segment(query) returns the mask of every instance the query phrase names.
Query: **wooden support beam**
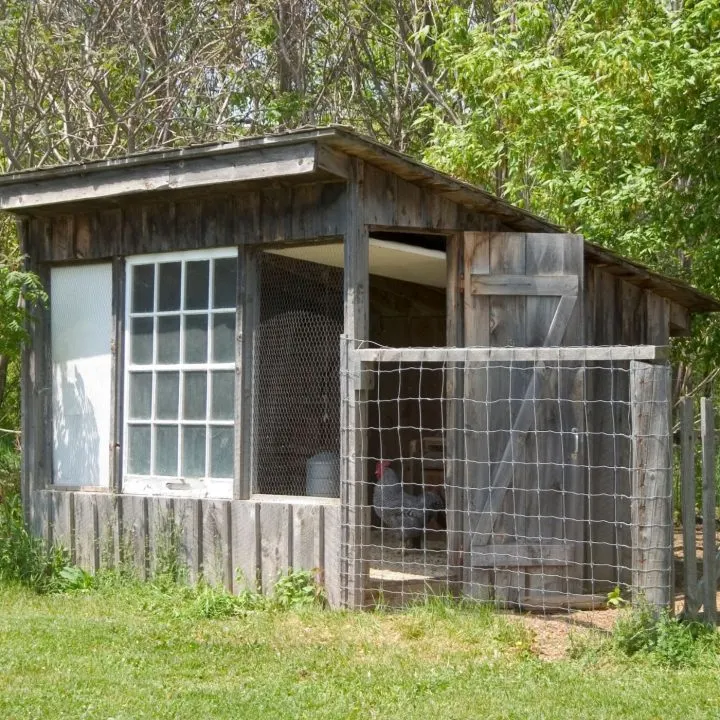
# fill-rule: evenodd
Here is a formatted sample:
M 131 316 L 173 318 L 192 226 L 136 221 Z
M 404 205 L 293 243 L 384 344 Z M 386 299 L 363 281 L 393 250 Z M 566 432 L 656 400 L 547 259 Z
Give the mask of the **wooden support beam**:
M 460 365 L 449 367 L 446 374 L 447 424 L 448 428 L 445 432 L 446 451 L 445 456 L 446 518 L 448 565 L 454 570 L 463 566 L 467 540 L 465 525 L 465 518 L 467 503 L 463 463 L 461 459 L 465 454 L 462 446 L 463 436 L 463 373 Z M 463 328 L 463 304 L 459 286 L 464 252 L 463 236 L 459 234 L 452 234 L 446 241 L 447 272 L 446 293 L 446 344 L 450 347 L 461 347 L 464 341 Z
M 124 408 L 124 376 L 125 372 L 124 353 L 125 319 L 125 259 L 121 257 L 114 257 L 112 264 L 112 326 L 111 349 L 111 386 L 110 390 L 112 414 L 110 422 L 110 459 L 109 463 L 110 481 L 110 488 L 119 494 L 122 490 L 122 475 Z
M 233 499 L 248 499 L 253 491 L 254 474 L 253 445 L 254 430 L 253 423 L 254 365 L 255 331 L 258 324 L 260 307 L 257 252 L 254 248 L 240 247 L 238 255 L 238 280 L 236 318 L 235 449 L 235 473 L 233 493 Z
M 633 360 L 631 364 L 630 384 L 633 449 L 631 509 L 632 561 L 632 589 L 634 601 L 644 600 L 658 610 L 670 607 L 672 600 L 673 557 L 672 552 L 672 473 L 670 419 L 671 386 L 669 364 L 650 364 Z
M 702 472 L 703 516 L 703 596 L 704 618 L 706 622 L 715 624 L 717 617 L 716 589 L 717 585 L 716 541 L 716 521 L 715 452 L 716 448 L 715 435 L 714 409 L 710 398 L 701 398 Z
M 578 275 L 557 275 L 539 276 L 517 275 L 473 274 L 471 276 L 471 293 L 477 295 L 544 296 L 552 296 L 577 295 L 579 284 Z
M 347 222 L 344 245 L 345 332 L 341 344 L 341 428 L 341 478 L 342 532 L 340 553 L 342 560 L 341 584 L 343 593 L 343 606 L 359 609 L 364 604 L 367 567 L 364 558 L 370 519 L 364 457 L 365 449 L 366 405 L 361 401 L 365 391 L 360 389 L 360 377 L 351 370 L 349 353 L 361 342 L 367 339 L 369 330 L 369 235 L 364 220 L 364 167 L 363 162 L 353 158 L 347 194 Z
M 683 532 L 684 579 L 685 595 L 684 614 L 688 617 L 693 618 L 697 617 L 698 607 L 697 569 L 695 527 L 696 519 L 695 496 L 696 489 L 695 474 L 695 445 L 694 410 L 692 398 L 686 397 L 680 402 L 681 464 L 680 482 L 681 500 L 681 512 Z
M 641 346 L 525 347 L 472 347 L 426 348 L 360 348 L 352 351 L 352 357 L 357 362 L 421 362 L 476 363 L 505 362 L 509 363 L 538 362 L 548 363 L 613 361 L 618 362 L 636 360 L 659 361 L 666 360 L 669 355 L 669 348 L 664 346 Z

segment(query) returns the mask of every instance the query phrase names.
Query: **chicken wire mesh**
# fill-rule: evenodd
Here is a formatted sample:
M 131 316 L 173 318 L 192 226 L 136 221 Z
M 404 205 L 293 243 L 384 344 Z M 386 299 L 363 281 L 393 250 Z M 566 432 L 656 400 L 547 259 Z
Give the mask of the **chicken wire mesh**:
M 312 467 L 327 468 L 331 477 L 324 477 L 324 486 L 314 488 L 320 494 L 336 494 L 340 428 L 340 387 L 339 340 L 343 327 L 343 273 L 341 269 L 262 252 L 258 262 L 259 290 L 259 317 L 255 337 L 254 359 L 253 408 L 254 491 L 268 494 L 306 495 L 308 475 Z
M 409 349 L 392 351 L 393 361 L 363 362 L 351 350 L 348 378 L 363 389 L 349 393 L 343 431 L 355 441 L 345 444 L 343 496 L 351 506 L 353 497 L 361 499 L 356 513 L 346 513 L 342 584 L 348 604 L 400 606 L 435 595 L 449 595 L 538 612 L 603 606 L 616 587 L 627 598 L 645 597 L 656 606 L 670 603 L 672 575 L 672 476 L 669 429 L 668 366 L 627 361 L 559 360 L 539 362 L 457 361 L 457 350 L 437 349 L 425 354 L 435 360 L 454 352 L 454 361 L 417 361 Z M 351 493 L 355 481 L 364 484 L 360 495 Z

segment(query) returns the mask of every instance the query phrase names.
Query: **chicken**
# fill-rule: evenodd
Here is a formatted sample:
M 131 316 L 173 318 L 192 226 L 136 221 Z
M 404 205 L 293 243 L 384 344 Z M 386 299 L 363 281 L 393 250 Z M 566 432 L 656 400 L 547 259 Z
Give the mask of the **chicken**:
M 375 473 L 377 480 L 373 497 L 373 506 L 383 526 L 389 530 L 398 532 L 404 547 L 410 542 L 420 540 L 429 524 L 444 508 L 444 500 L 437 494 L 426 490 L 419 496 L 407 494 L 403 488 L 401 480 L 391 467 L 389 461 L 383 460 L 377 462 Z

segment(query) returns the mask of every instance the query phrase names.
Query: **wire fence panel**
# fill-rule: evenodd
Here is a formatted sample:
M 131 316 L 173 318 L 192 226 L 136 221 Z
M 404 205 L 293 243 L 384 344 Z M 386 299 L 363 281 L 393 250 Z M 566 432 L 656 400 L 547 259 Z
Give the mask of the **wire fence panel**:
M 364 483 L 367 505 L 363 513 L 362 547 L 344 547 L 346 556 L 361 555 L 362 562 L 344 566 L 362 569 L 363 578 L 344 576 L 348 585 L 364 587 L 364 604 L 400 605 L 438 593 L 537 611 L 603 606 L 614 587 L 635 600 L 641 595 L 657 606 L 670 602 L 672 570 L 672 494 L 667 363 L 652 364 L 633 360 L 469 361 L 436 361 L 400 361 L 402 349 L 393 361 L 361 362 L 350 353 L 349 370 L 360 385 L 343 431 L 360 433 L 359 462 L 342 466 L 363 468 L 355 475 L 348 471 L 342 481 Z
M 253 405 L 255 492 L 272 494 L 305 495 L 307 490 L 308 461 L 315 457 L 337 468 L 339 460 L 340 414 L 340 359 L 338 339 L 343 327 L 343 273 L 341 269 L 262 252 L 258 263 L 260 308 L 258 325 L 255 335 Z

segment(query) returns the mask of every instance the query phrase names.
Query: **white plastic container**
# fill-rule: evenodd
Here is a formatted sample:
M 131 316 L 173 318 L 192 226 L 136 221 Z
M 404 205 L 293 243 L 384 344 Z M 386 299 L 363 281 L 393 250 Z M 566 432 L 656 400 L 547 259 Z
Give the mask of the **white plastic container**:
M 313 497 L 339 497 L 340 493 L 339 482 L 340 478 L 339 465 L 339 457 L 336 453 L 324 452 L 315 455 L 308 460 L 306 466 L 306 495 Z

